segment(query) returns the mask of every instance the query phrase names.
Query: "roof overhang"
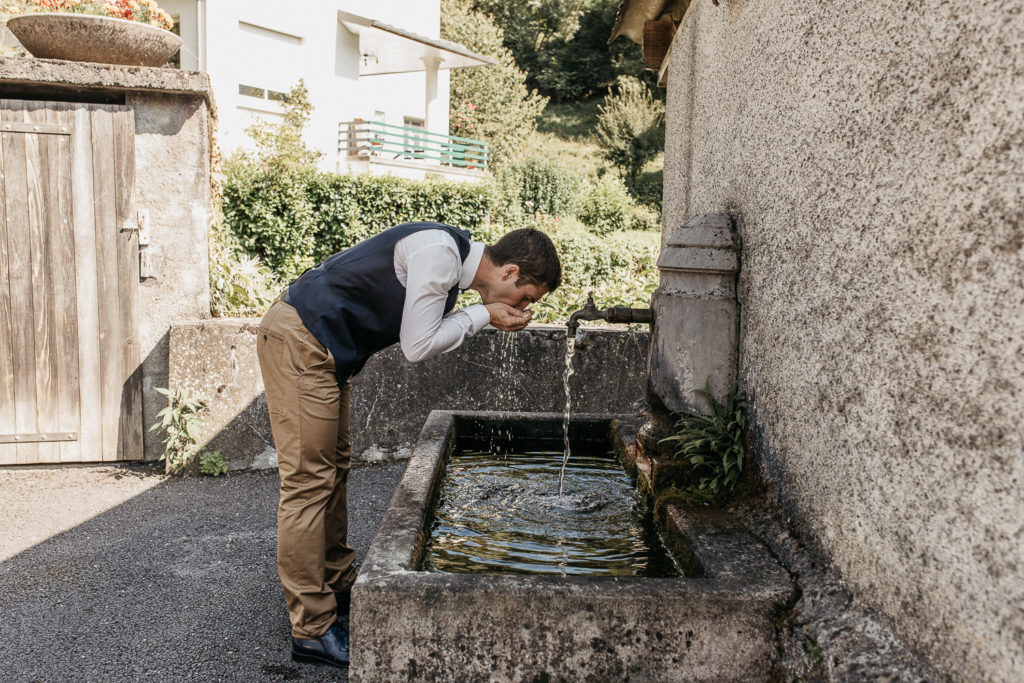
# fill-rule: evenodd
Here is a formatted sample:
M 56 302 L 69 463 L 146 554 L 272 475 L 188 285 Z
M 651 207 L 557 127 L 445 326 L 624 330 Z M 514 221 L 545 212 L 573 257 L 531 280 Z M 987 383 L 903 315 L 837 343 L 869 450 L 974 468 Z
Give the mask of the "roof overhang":
M 428 64 L 436 64 L 438 69 L 466 68 L 498 64 L 495 60 L 472 51 L 460 44 L 444 40 L 428 38 L 375 20 L 338 10 L 338 21 L 350 32 L 358 37 L 360 53 L 360 76 L 364 76 L 425 71 Z
M 608 42 L 612 42 L 622 34 L 638 45 L 642 45 L 642 38 L 645 22 L 652 21 L 670 18 L 677 26 L 691 4 L 692 0 L 621 0 L 617 15 L 615 24 Z

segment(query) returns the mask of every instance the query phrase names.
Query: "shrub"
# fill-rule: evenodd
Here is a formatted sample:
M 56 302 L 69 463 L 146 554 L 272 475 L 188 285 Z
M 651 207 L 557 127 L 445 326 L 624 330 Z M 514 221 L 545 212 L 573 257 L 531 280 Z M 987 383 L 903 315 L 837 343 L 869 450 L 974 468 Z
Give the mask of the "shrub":
M 596 136 L 604 157 L 623 173 L 631 190 L 635 190 L 638 176 L 644 165 L 664 149 L 664 104 L 655 100 L 647 87 L 636 78 L 620 77 L 617 81 L 616 93 L 606 98 L 604 105 L 600 106 Z
M 499 185 L 513 198 L 518 197 L 520 211 L 527 216 L 537 213 L 558 217 L 574 215 L 582 182 L 580 176 L 574 171 L 552 162 L 536 158 L 531 158 L 524 161 L 507 165 L 499 171 Z
M 310 169 L 279 171 L 260 168 L 237 157 L 226 164 L 223 187 L 225 223 L 242 249 L 260 258 L 282 278 L 291 279 L 314 263 L 313 254 L 316 244 L 316 222 L 313 207 L 307 189 L 318 172 Z
M 563 285 L 533 306 L 536 322 L 551 322 L 564 323 L 571 313 L 584 305 L 588 293 L 593 291 L 600 308 L 610 306 L 648 307 L 659 276 L 655 265 L 659 244 L 655 236 L 620 233 L 599 238 L 589 232 L 580 224 L 568 220 L 560 225 L 553 225 L 549 223 L 536 225 L 551 235 L 563 265 Z
M 644 170 L 639 173 L 631 190 L 636 201 L 655 210 L 660 214 L 663 202 L 663 181 L 664 173 L 663 169 L 659 168 L 655 170 Z
M 281 290 L 282 284 L 277 276 L 257 258 L 244 254 L 237 254 L 225 247 L 211 249 L 210 271 L 211 275 L 211 313 L 216 317 L 237 317 L 261 315 L 270 305 Z
M 646 206 L 639 205 L 634 208 L 630 218 L 630 225 L 631 229 L 639 231 L 661 231 L 661 214 L 656 210 Z
M 472 112 L 471 123 L 475 132 L 470 136 L 489 142 L 492 165 L 498 166 L 518 156 L 530 134 L 535 130 L 537 118 L 548 100 L 525 86 L 525 74 L 517 68 L 511 54 L 503 45 L 503 32 L 488 16 L 473 9 L 471 0 L 444 0 L 441 5 L 441 37 L 460 43 L 477 52 L 495 59 L 498 65 L 467 69 L 452 69 L 450 83 L 450 100 L 458 112 Z M 450 127 L 450 134 L 460 135 L 464 125 L 457 113 Z
M 454 225 L 468 230 L 476 237 L 483 232 L 495 206 L 494 189 L 489 183 L 469 184 L 436 180 L 416 181 L 387 176 L 355 175 L 324 173 L 313 177 L 307 191 L 312 205 L 317 245 L 313 260 L 319 262 L 331 254 L 397 224 L 413 221 L 434 221 Z
M 200 457 L 200 473 L 209 476 L 219 476 L 227 473 L 228 469 L 227 463 L 220 450 L 204 452 Z
M 604 235 L 632 227 L 634 212 L 638 209 L 620 180 L 611 175 L 606 174 L 588 187 L 583 195 L 577 216 L 589 231 L 597 235 Z

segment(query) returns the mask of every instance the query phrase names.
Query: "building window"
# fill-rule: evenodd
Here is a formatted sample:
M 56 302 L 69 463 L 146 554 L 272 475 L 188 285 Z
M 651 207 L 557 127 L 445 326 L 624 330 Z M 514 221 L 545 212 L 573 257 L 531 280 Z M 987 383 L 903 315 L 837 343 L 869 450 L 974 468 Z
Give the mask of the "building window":
M 264 97 L 264 89 L 242 84 L 239 84 L 238 88 L 241 95 L 263 99 Z
M 275 91 L 267 89 L 267 99 L 284 103 L 288 102 L 288 94 L 283 92 Z
M 417 129 L 421 130 L 425 129 L 425 123 L 424 119 L 420 118 L 405 116 L 403 120 L 406 130 L 404 134 L 404 146 L 405 152 L 411 159 L 421 159 L 425 151 L 425 138 L 408 129 Z

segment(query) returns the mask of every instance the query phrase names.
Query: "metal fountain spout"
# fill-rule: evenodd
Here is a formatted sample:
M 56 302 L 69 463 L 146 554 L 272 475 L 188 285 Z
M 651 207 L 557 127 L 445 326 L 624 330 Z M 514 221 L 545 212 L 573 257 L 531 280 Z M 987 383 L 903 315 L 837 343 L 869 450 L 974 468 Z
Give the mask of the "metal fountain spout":
M 611 323 L 637 323 L 654 325 L 654 311 L 650 308 L 609 307 L 603 310 L 597 309 L 593 299 L 593 293 L 590 292 L 585 306 L 571 315 L 567 324 L 569 334 L 574 336 L 577 332 L 581 321 L 585 320 L 589 321 L 600 320 Z

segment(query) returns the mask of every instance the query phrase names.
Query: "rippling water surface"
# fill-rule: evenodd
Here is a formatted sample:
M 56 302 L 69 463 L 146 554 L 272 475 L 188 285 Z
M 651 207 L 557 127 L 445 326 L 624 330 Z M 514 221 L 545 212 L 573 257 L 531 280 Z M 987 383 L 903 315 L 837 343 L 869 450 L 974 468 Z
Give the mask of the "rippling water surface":
M 576 443 L 565 475 L 563 496 L 558 495 L 559 474 L 564 454 L 562 444 L 553 441 L 548 444 L 531 444 L 509 454 L 465 449 L 453 452 L 441 488 L 423 569 L 448 572 L 633 576 L 679 576 L 678 570 L 662 546 L 649 512 L 644 509 L 629 478 L 612 454 Z

